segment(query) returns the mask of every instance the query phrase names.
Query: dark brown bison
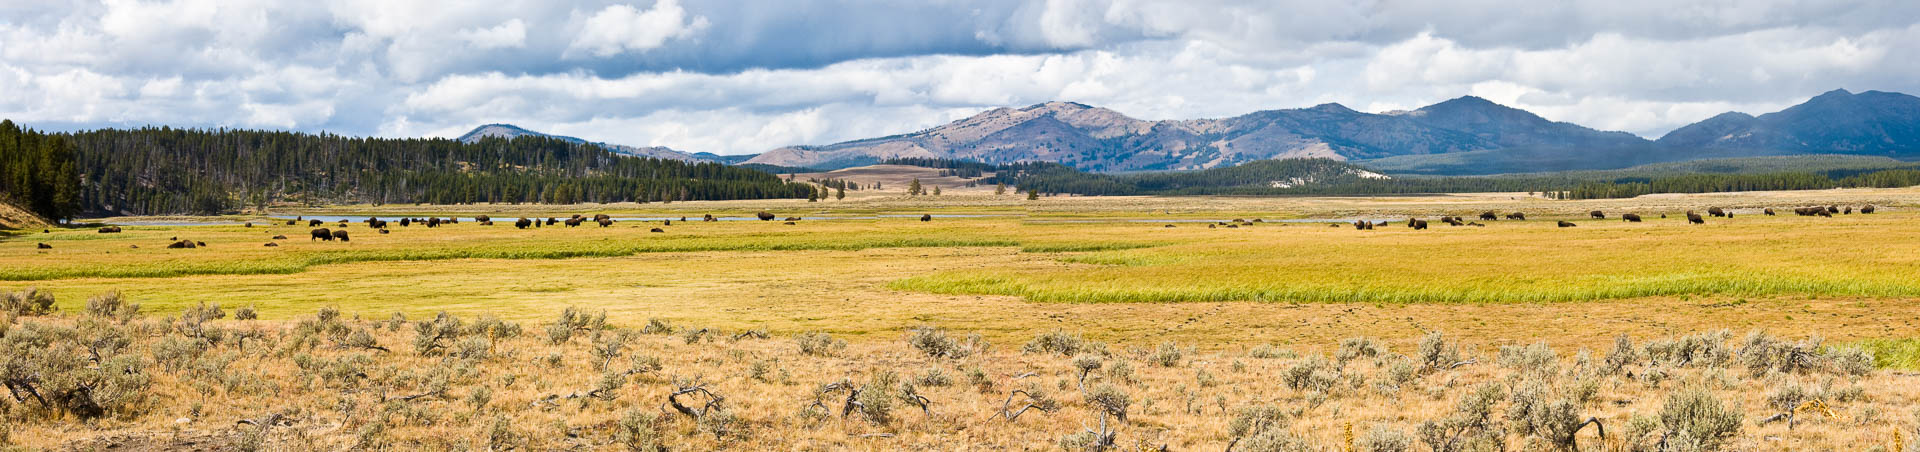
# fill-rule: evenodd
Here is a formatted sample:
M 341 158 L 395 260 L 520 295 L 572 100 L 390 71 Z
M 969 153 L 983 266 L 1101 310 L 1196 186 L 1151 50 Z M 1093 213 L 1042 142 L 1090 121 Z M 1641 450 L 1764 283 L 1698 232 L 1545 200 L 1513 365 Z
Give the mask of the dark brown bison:
M 792 222 L 802 221 L 804 219 L 800 217 L 788 217 L 783 220 L 783 221 Z
M 1356 230 L 1370 230 L 1374 229 L 1374 224 L 1370 222 L 1363 220 L 1359 220 L 1354 223 Z
M 308 227 L 316 227 L 325 223 L 319 219 L 308 220 Z
M 1776 215 L 1776 212 L 1771 208 L 1767 208 L 1763 209 L 1763 214 L 1767 216 L 1772 216 Z
M 703 218 L 703 221 L 708 222 L 713 222 L 718 220 L 713 216 L 714 215 L 709 214 L 705 214 Z
M 202 242 L 196 241 L 195 243 L 200 247 L 205 247 L 208 245 L 204 242 Z
M 108 233 L 118 233 L 122 232 L 121 228 L 116 226 L 108 226 L 106 227 L 99 228 L 98 232 L 103 234 Z
M 336 230 L 332 232 L 333 238 L 342 241 L 350 241 L 349 233 L 345 230 Z
M 798 223 L 791 221 L 787 221 L 782 224 L 786 225 L 795 225 Z
M 1708 210 L 1708 214 L 1714 217 L 1723 217 L 1727 216 L 1726 211 L 1719 207 L 1710 207 Z
M 372 226 L 372 227 L 377 228 L 383 229 L 388 228 L 389 222 L 385 220 L 376 220 Z
M 1572 227 L 1576 227 L 1576 224 L 1565 220 L 1561 220 L 1557 222 L 1557 226 L 1563 228 Z
M 474 221 L 482 223 L 491 223 L 491 218 L 487 215 L 479 215 L 474 217 Z
M 669 219 L 665 219 L 667 220 L 663 220 L 663 225 L 667 225 L 669 226 L 673 224 L 673 220 Z M 684 223 L 684 218 L 682 220 Z
M 1794 213 L 1799 216 L 1810 216 L 1815 215 L 1813 208 L 1804 207 L 1794 208 Z
M 1428 222 L 1424 220 L 1414 219 L 1410 219 L 1410 227 L 1415 230 L 1424 230 L 1428 228 Z
M 1831 205 L 1826 207 L 1827 212 L 1831 214 L 1838 213 L 1840 213 L 1840 210 L 1835 206 Z
M 331 230 L 326 228 L 320 228 L 310 231 L 311 236 L 310 241 L 314 240 L 329 241 L 333 241 L 333 235 Z
M 545 221 L 545 225 L 554 225 L 558 224 L 558 220 L 552 217 L 550 217 Z
M 1593 210 L 1589 214 L 1592 219 L 1605 219 L 1606 217 L 1602 211 L 1598 210 Z
M 661 228 L 653 228 L 649 230 L 651 231 L 649 232 L 656 233 L 664 233 L 665 231 Z
M 597 222 L 604 220 L 611 220 L 610 216 L 606 214 L 595 214 L 593 220 Z
M 1688 211 L 1686 214 L 1687 219 L 1690 224 L 1705 224 L 1704 219 L 1698 214 L 1692 211 Z
M 1859 210 L 1863 214 L 1871 214 L 1875 212 L 1875 207 L 1871 205 L 1866 205 L 1868 206 L 1864 206 Z
M 54 248 L 50 245 L 45 243 L 37 243 L 36 248 L 39 249 L 50 249 Z
M 1505 216 L 1506 219 L 1513 220 L 1525 220 L 1525 215 L 1521 212 L 1514 212 Z
M 564 222 L 567 227 L 576 227 L 582 224 L 582 218 L 570 218 Z
M 172 249 L 189 249 L 198 248 L 195 242 L 187 240 L 179 240 L 168 245 L 167 248 Z
M 285 225 L 292 226 L 297 225 L 296 220 L 286 220 Z
M 1641 216 L 1634 214 L 1629 213 L 1629 214 L 1622 214 L 1623 221 L 1630 222 L 1641 222 L 1642 220 Z
M 518 229 L 525 229 L 532 226 L 534 223 L 533 221 L 526 218 L 519 218 L 515 223 L 515 227 Z
M 1172 224 L 1167 224 L 1163 227 L 1166 228 L 1175 228 L 1176 226 Z
M 284 240 L 288 239 L 288 237 L 284 235 L 276 235 L 270 238 L 273 240 Z
M 390 234 L 390 230 L 386 229 L 379 229 L 377 230 L 379 234 Z
M 252 228 L 253 227 L 253 223 L 251 222 L 246 222 L 245 224 L 244 222 L 244 227 L 248 228 Z
M 932 218 L 930 214 L 924 214 L 920 217 L 920 221 L 925 222 L 929 222 L 933 219 Z
M 773 221 L 776 217 L 775 215 L 769 212 L 761 211 L 756 214 L 757 218 L 762 221 Z
M 440 218 L 434 217 L 436 218 L 429 218 L 424 222 L 428 228 L 434 228 L 438 227 L 441 223 Z
M 1498 216 L 1495 212 L 1487 211 L 1480 214 L 1479 219 L 1485 221 L 1498 221 Z
M 1833 215 L 1822 208 L 1817 215 L 1821 217 L 1831 218 Z
M 263 245 L 266 247 L 276 247 L 280 246 L 277 243 L 273 242 L 267 242 Z
M 412 222 L 413 221 L 409 218 L 404 218 L 400 220 L 400 225 L 403 227 L 409 227 Z
M 1844 208 L 1842 213 L 1845 214 L 1849 215 L 1853 213 L 1853 209 L 1852 206 L 1848 206 Z
M 610 219 L 597 219 L 596 221 L 599 225 L 599 226 L 604 228 L 613 225 L 614 221 Z

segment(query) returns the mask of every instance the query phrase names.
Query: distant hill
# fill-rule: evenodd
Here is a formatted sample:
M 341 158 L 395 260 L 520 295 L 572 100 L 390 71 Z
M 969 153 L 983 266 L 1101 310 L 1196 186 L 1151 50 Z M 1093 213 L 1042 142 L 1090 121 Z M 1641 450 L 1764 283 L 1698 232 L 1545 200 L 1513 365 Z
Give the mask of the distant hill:
M 511 138 L 526 136 L 548 137 L 576 144 L 589 144 L 603 147 L 613 152 L 626 155 L 693 162 L 711 162 L 732 164 L 743 162 L 753 156 L 725 156 L 703 152 L 699 153 L 690 153 L 676 150 L 666 147 L 639 147 L 599 142 L 591 142 L 575 137 L 555 135 L 533 131 L 510 124 L 485 124 L 455 139 L 460 142 L 471 144 L 485 137 Z
M 1663 147 L 1681 149 L 1687 148 L 1737 150 L 1765 153 L 1797 154 L 1808 153 L 1871 155 L 1907 159 L 1920 158 L 1920 98 L 1900 93 L 1869 91 L 1856 94 L 1843 90 L 1834 90 L 1787 109 L 1757 117 L 1735 112 L 1729 112 L 1671 132 L 1656 142 Z
M 1071 102 L 1051 102 L 1020 108 L 999 108 L 944 125 L 912 133 L 818 146 L 793 146 L 762 153 L 746 162 L 783 166 L 832 169 L 868 165 L 896 157 L 970 160 L 988 163 L 1051 162 L 1090 172 L 1118 172 L 1209 169 L 1271 159 L 1316 158 L 1360 162 L 1381 170 L 1412 174 L 1483 174 L 1620 168 L 1643 164 L 1703 159 L 1806 154 L 1878 155 L 1906 159 L 1920 158 L 1920 99 L 1902 94 L 1871 91 L 1855 95 L 1839 89 L 1780 112 L 1755 117 L 1732 112 L 1678 129 L 1655 142 L 1624 132 L 1596 130 L 1575 124 L 1548 120 L 1532 113 L 1468 95 L 1410 111 L 1369 114 L 1331 103 L 1307 108 L 1261 111 L 1224 119 L 1145 121 L 1110 110 Z

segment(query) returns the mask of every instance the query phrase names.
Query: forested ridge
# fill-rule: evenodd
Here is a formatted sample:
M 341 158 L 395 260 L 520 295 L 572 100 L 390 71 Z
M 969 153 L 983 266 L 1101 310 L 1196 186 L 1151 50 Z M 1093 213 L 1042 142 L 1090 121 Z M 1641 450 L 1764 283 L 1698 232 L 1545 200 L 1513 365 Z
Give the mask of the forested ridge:
M 283 202 L 322 203 L 554 203 L 803 198 L 816 192 L 812 186 L 784 181 L 771 174 L 715 163 L 694 163 L 618 155 L 600 147 L 544 137 L 490 138 L 469 145 L 446 139 L 387 139 L 272 131 L 176 129 L 161 127 L 123 130 L 109 129 L 60 134 L 23 133 L 50 142 L 63 142 L 71 148 L 72 170 L 79 182 L 77 211 L 99 214 L 207 214 Z M 5 160 L 12 163 L 18 153 L 9 150 Z M 30 173 L 48 173 L 35 166 Z
M 0 202 L 6 202 L 48 219 L 58 220 L 70 218 L 79 213 L 82 205 L 80 180 L 77 172 L 72 144 L 62 136 L 44 134 L 22 129 L 9 120 L 0 120 Z

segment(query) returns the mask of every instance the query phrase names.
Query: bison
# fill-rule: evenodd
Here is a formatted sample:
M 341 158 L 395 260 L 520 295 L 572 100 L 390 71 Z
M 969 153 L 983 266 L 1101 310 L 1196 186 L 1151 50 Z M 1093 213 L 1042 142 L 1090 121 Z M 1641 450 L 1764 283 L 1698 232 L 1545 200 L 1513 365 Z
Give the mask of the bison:
M 605 220 L 611 220 L 610 216 L 606 214 L 596 214 L 593 218 L 594 221 L 599 222 Z
M 608 227 L 614 223 L 614 221 L 610 219 L 597 219 L 596 221 L 599 225 L 599 226 L 604 228 Z
M 755 214 L 757 218 L 762 221 L 773 221 L 776 217 L 775 215 L 769 212 L 762 211 Z
M 189 249 L 198 248 L 195 242 L 187 240 L 179 240 L 168 245 L 167 248 L 172 249 Z
M 267 242 L 263 245 L 266 247 L 276 247 L 280 246 L 276 243 L 272 242 Z
M 932 218 L 930 214 L 924 214 L 920 217 L 920 221 L 925 222 L 930 222 Z
M 99 228 L 98 232 L 103 234 L 108 233 L 118 233 L 123 232 L 121 228 L 117 226 L 108 226 L 106 227 Z
M 1507 215 L 1506 214 L 1506 218 L 1510 220 L 1525 220 L 1525 215 L 1520 212 L 1514 212 Z
M 340 241 L 350 241 L 349 233 L 345 230 L 336 230 L 332 232 L 332 237 Z
M 1723 217 L 1727 216 L 1726 211 L 1719 207 L 1710 207 L 1708 210 L 1709 215 L 1716 217 Z
M 1563 228 L 1572 227 L 1576 227 L 1576 224 L 1565 220 L 1561 220 L 1557 222 L 1557 226 Z
M 332 241 L 333 239 L 332 230 L 325 228 L 320 228 L 310 231 L 311 236 L 310 240 Z
M 1484 221 L 1498 221 L 1498 216 L 1495 212 L 1487 211 L 1480 214 L 1479 218 Z
M 1606 217 L 1602 211 L 1598 210 L 1593 210 L 1589 214 L 1592 219 L 1605 219 Z
M 649 230 L 651 231 L 649 232 L 656 233 L 664 233 L 665 231 L 661 228 L 653 228 Z
M 577 218 L 570 218 L 564 222 L 567 227 L 576 227 L 582 224 L 582 218 L 575 217 Z
M 1628 222 L 1641 222 L 1642 218 L 1638 215 L 1629 213 L 1630 214 L 1623 214 L 1622 217 L 1623 221 Z
M 412 222 L 410 218 L 404 218 L 400 220 L 400 224 L 402 227 L 406 227 L 410 226 L 411 222 Z
M 295 220 L 286 220 L 285 225 L 289 226 L 293 226 L 297 224 Z
M 705 214 L 703 218 L 703 221 L 708 222 L 713 222 L 718 220 L 713 216 L 714 215 L 709 214 Z
M 54 248 L 50 245 L 45 243 L 37 243 L 36 248 L 39 249 L 50 249 Z
M 377 230 L 379 234 L 390 234 L 390 230 L 386 229 L 379 229 Z
M 1875 207 L 1871 205 L 1866 205 L 1868 206 L 1864 206 L 1859 210 L 1863 214 L 1871 214 L 1875 212 Z
M 1370 230 L 1374 229 L 1373 223 L 1363 220 L 1359 220 L 1354 223 L 1356 230 Z
M 555 225 L 559 222 L 556 218 L 550 217 L 545 221 L 545 225 Z
M 1845 214 L 1849 215 L 1853 213 L 1853 209 L 1852 206 L 1848 206 L 1844 208 L 1842 213 Z
M 515 223 L 515 227 L 518 229 L 525 229 L 533 225 L 534 222 L 526 218 L 519 218 Z
M 1424 230 L 1428 228 L 1428 222 L 1424 220 L 1412 219 L 1410 221 L 1410 227 L 1415 230 Z
M 486 215 L 479 215 L 474 217 L 475 222 L 476 221 L 484 224 L 492 222 L 490 216 Z
M 798 223 L 791 221 L 787 221 L 782 224 L 786 225 L 795 225 Z
M 308 227 L 316 227 L 325 223 L 319 219 L 308 220 Z
M 427 219 L 426 224 L 428 228 L 436 228 L 442 224 L 441 220 L 436 217 Z
M 1688 211 L 1686 214 L 1687 219 L 1690 224 L 1705 224 L 1704 219 L 1698 214 L 1692 211 Z
M 273 240 L 284 240 L 288 239 L 288 237 L 284 235 L 276 235 L 270 238 Z
M 1767 216 L 1772 216 L 1776 215 L 1776 212 L 1771 208 L 1767 208 L 1763 209 L 1763 214 Z

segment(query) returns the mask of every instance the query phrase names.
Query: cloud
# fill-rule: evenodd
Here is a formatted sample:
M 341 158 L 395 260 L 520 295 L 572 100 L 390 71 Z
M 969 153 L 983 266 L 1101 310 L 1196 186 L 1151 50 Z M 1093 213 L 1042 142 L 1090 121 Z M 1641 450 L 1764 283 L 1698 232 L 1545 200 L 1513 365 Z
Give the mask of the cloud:
M 1472 93 L 1559 120 L 1651 136 L 1729 110 L 1765 113 L 1835 88 L 1920 92 L 1920 61 L 1902 56 L 1920 53 L 1920 4 L 1897 0 L 1842 2 L 1779 0 L 1680 2 L 1649 0 L 1330 2 L 1315 0 L 936 0 L 905 2 L 861 0 L 448 0 L 434 3 L 371 0 L 59 0 L 0 4 L 0 115 L 31 126 L 64 130 L 165 124 L 178 127 L 253 127 L 385 136 L 454 136 L 480 123 L 505 122 L 597 140 L 739 154 L 913 131 L 993 108 L 1068 99 L 1148 119 L 1218 117 L 1337 101 L 1368 112 L 1411 108 Z
M 588 18 L 577 38 L 569 45 L 568 52 L 580 50 L 602 58 L 630 51 L 644 51 L 659 47 L 669 40 L 689 37 L 709 27 L 706 17 L 696 16 L 689 19 L 685 10 L 679 5 L 677 0 L 660 0 L 650 9 L 642 11 L 628 5 L 617 5 L 609 6 Z

